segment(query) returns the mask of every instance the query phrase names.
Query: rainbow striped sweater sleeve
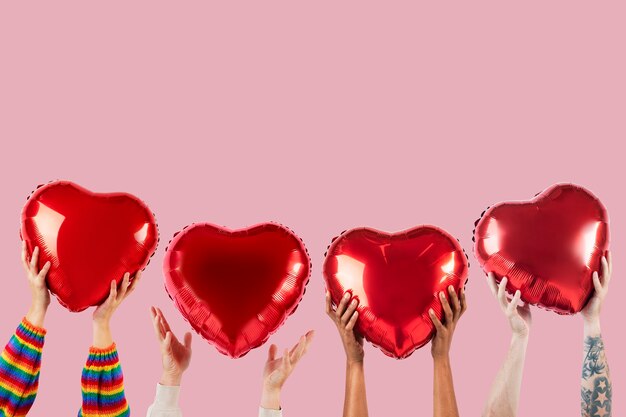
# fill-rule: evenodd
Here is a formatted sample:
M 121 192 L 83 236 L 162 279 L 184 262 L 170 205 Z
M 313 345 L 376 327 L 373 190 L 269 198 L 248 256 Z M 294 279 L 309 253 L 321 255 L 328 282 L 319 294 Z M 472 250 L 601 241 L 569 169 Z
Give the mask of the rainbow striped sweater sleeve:
M 25 416 L 33 405 L 37 392 L 41 361 L 41 354 L 44 343 L 44 338 L 46 331 L 33 325 L 24 318 L 0 355 L 0 417 L 18 417 Z
M 106 349 L 90 348 L 89 356 L 83 371 L 81 380 L 83 404 L 77 417 L 125 417 L 130 416 L 130 410 L 124 393 L 123 376 L 115 344 Z

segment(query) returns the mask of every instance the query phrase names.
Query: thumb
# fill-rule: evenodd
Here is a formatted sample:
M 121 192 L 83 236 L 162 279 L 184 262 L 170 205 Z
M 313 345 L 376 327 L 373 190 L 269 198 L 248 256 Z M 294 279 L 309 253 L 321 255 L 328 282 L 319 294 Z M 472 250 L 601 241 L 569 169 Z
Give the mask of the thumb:
M 189 332 L 187 332 L 184 336 L 184 346 L 188 349 L 192 348 L 191 347 L 192 339 L 192 334 Z

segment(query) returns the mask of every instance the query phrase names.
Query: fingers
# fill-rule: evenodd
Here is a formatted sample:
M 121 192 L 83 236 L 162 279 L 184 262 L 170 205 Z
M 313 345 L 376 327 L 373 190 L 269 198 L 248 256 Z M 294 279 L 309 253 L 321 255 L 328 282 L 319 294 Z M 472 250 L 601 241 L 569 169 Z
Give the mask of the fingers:
M 429 315 L 433 324 L 435 328 L 438 333 L 444 329 L 443 325 L 436 315 L 433 309 L 429 309 Z
M 330 293 L 327 289 L 325 296 L 325 311 L 328 316 L 332 318 L 333 318 L 332 311 L 332 302 Z
M 37 276 L 39 280 L 44 281 L 46 278 L 48 272 L 49 272 L 51 265 L 50 261 L 47 261 L 39 272 Z
M 356 298 L 353 298 L 350 302 L 347 308 L 340 318 L 340 322 L 343 327 L 346 327 L 347 324 L 350 320 L 353 314 L 357 308 L 358 306 L 358 302 Z
M 142 272 L 141 270 L 137 272 L 136 272 L 133 278 L 130 282 L 130 286 L 127 291 L 125 297 L 127 297 L 134 291 L 142 277 Z
M 26 271 L 29 271 L 28 252 L 27 245 L 26 241 L 22 241 L 21 261 L 23 266 Z
M 161 310 L 157 308 L 157 312 L 160 318 L 161 323 L 165 331 L 171 331 L 170 325 L 169 324 L 167 320 Z
M 508 305 L 508 304 L 506 296 L 506 287 L 508 282 L 508 278 L 507 277 L 503 277 L 498 287 L 497 296 L 499 302 L 500 302 L 501 306 L 505 311 Z
M 601 294 L 603 290 L 603 287 L 601 282 L 597 271 L 594 271 L 592 274 L 592 279 L 594 287 L 595 290 L 597 294 Z
M 508 305 L 506 311 L 507 315 L 513 315 L 517 310 L 518 303 L 520 302 L 521 298 L 521 294 L 520 290 L 517 290 Z
M 123 279 L 120 285 L 120 286 L 117 297 L 116 296 L 116 301 L 121 302 L 125 297 L 127 292 L 130 285 L 130 273 L 126 272 L 123 277 Z
M 496 278 L 494 273 L 490 272 L 487 276 L 487 281 L 492 293 L 495 297 L 497 297 L 498 289 L 498 287 L 496 283 Z
M 167 332 L 164 339 L 162 344 L 165 351 L 166 352 L 170 353 L 172 349 L 172 340 L 173 336 L 172 332 Z
M 346 292 L 343 296 L 335 312 L 335 320 L 338 324 L 341 320 L 341 318 L 347 307 L 350 299 L 350 293 Z
M 446 324 L 449 324 L 454 322 L 454 315 L 451 308 L 449 303 L 443 291 L 439 291 L 439 297 L 442 307 L 443 307 L 444 317 Z
M 448 289 L 448 293 L 452 303 L 453 311 L 453 319 L 456 321 L 460 317 L 461 313 L 461 306 L 459 298 L 453 286 L 449 284 Z
M 107 301 L 111 301 L 116 300 L 117 296 L 117 284 L 115 280 L 112 280 L 110 286 L 110 292 Z
M 273 344 L 272 344 L 268 350 L 268 361 L 272 361 L 275 360 L 278 348 L 277 349 L 277 345 Z
M 299 360 L 304 353 L 304 352 L 306 348 L 306 337 L 302 336 L 296 346 L 289 352 L 290 358 L 291 363 L 295 365 Z
M 38 270 L 37 269 L 39 254 L 39 247 L 35 247 L 33 251 L 29 265 L 30 272 Z
M 612 275 L 612 253 L 609 251 L 607 251 L 606 257 L 608 261 L 609 269 L 609 275 Z
M 607 289 L 609 283 L 611 278 L 611 268 L 608 261 L 607 257 L 602 257 L 601 262 L 601 279 L 604 289 Z
M 354 311 L 352 315 L 348 321 L 345 326 L 345 329 L 349 331 L 353 331 L 356 324 L 359 316 L 359 312 L 358 311 Z
M 281 359 L 281 366 L 287 373 L 290 371 L 291 367 L 291 356 L 289 352 L 289 349 L 285 349 L 283 355 Z
M 460 291 L 461 301 L 460 299 L 461 305 L 461 315 L 462 315 L 466 312 L 467 308 L 467 304 L 465 292 L 465 287 L 462 287 Z
M 159 320 L 159 318 L 154 307 L 151 307 L 152 320 L 153 324 L 154 331 L 158 341 L 162 343 L 165 337 L 165 333 L 160 325 Z

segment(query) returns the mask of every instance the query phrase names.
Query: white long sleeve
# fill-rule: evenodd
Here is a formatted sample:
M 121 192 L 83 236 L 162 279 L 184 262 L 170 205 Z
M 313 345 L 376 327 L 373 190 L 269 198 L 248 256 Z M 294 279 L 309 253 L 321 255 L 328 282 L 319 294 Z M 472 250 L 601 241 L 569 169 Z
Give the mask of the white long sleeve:
M 259 417 L 282 417 L 282 410 L 277 410 L 265 409 L 261 407 L 259 409 Z
M 178 404 L 179 401 L 180 387 L 176 386 L 166 386 L 159 384 L 157 384 L 155 399 L 153 404 L 148 408 L 147 417 L 182 417 L 182 411 Z M 259 407 L 259 417 L 282 417 L 282 410 L 272 410 Z
M 179 400 L 180 386 L 166 386 L 159 384 L 157 384 L 156 394 L 154 402 L 148 409 L 147 413 L 147 417 L 182 417 L 182 411 L 178 404 Z

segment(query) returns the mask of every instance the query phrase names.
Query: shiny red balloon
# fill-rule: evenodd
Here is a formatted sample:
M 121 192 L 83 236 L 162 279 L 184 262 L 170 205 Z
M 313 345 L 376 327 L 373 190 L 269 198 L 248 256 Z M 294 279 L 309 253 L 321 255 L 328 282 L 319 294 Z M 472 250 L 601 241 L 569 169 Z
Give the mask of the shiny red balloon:
M 39 268 L 50 260 L 51 268 L 47 276 L 47 285 L 62 305 L 71 311 L 80 311 L 103 302 L 109 294 L 111 280 L 121 281 L 125 272 L 133 275 L 147 265 L 157 246 L 158 240 L 158 230 L 153 214 L 141 200 L 127 193 L 94 193 L 70 182 L 58 181 L 41 186 L 32 193 L 23 209 L 21 219 L 21 237 L 26 243 L 30 254 L 36 245 L 40 249 Z
M 559 184 L 551 187 L 527 202 L 504 202 L 489 208 L 477 223 L 474 233 L 475 255 L 485 272 L 494 272 L 498 281 L 504 276 L 508 277 L 507 292 L 512 293 L 520 289 L 523 301 L 563 314 L 571 314 L 581 311 L 593 292 L 592 273 L 599 270 L 601 257 L 605 254 L 609 243 L 608 213 L 602 203 L 588 190 L 572 184 Z
M 302 241 L 288 229 L 278 224 L 264 223 L 244 229 L 232 230 L 206 223 L 190 225 L 175 235 L 166 251 L 164 262 L 165 286 L 168 293 L 183 316 L 197 332 L 216 347 L 220 352 L 233 358 L 241 357 L 251 350 L 263 344 L 295 310 L 304 293 L 310 274 L 310 259 Z
M 458 290 L 465 285 L 468 273 L 468 263 L 466 255 L 457 240 L 443 230 L 433 226 L 421 226 L 402 232 L 391 234 L 368 228 L 357 228 L 343 233 L 334 239 L 327 252 L 323 269 L 326 285 L 334 304 L 338 304 L 344 292 L 348 291 L 359 300 L 359 317 L 355 329 L 386 354 L 399 359 L 406 358 L 430 340 L 434 334 L 434 327 L 428 313 L 431 307 L 438 317 L 442 319 L 442 307 L 437 295 L 451 284 Z

